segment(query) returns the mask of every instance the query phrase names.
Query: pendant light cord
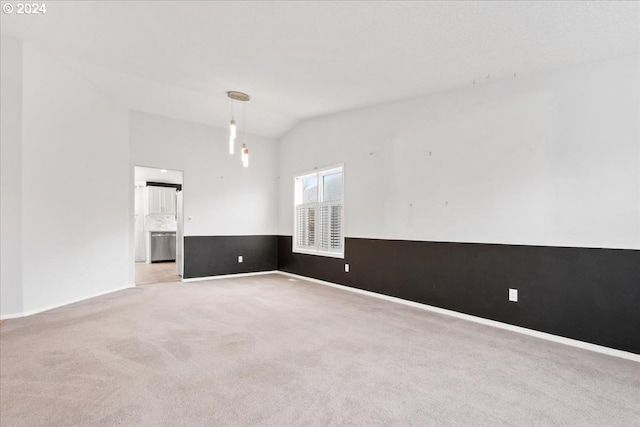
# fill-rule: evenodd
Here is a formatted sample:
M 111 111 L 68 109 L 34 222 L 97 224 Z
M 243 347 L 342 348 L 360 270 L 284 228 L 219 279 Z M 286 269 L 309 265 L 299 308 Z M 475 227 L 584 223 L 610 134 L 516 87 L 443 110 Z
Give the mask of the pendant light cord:
M 245 141 L 245 136 L 247 127 L 246 110 L 246 106 L 247 102 L 243 102 L 243 131 L 242 142 L 244 145 Z
M 229 99 L 231 100 L 231 109 L 232 121 L 234 118 L 234 111 L 235 101 L 233 99 Z

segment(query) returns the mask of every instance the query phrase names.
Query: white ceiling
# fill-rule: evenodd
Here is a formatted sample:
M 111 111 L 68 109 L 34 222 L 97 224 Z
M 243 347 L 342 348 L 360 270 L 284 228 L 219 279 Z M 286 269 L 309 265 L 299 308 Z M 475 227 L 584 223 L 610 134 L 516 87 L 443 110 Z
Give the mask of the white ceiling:
M 591 1 L 385 2 L 262 2 L 150 1 L 48 2 L 45 16 L 2 15 L 2 33 L 46 47 L 64 57 L 129 108 L 225 128 L 231 116 L 231 103 L 225 91 L 237 90 L 249 93 L 253 99 L 247 104 L 248 132 L 276 139 L 302 119 L 471 85 L 473 80 L 492 81 L 568 65 L 638 52 L 640 37 L 640 2 Z M 241 115 L 242 103 L 236 103 L 236 118 Z

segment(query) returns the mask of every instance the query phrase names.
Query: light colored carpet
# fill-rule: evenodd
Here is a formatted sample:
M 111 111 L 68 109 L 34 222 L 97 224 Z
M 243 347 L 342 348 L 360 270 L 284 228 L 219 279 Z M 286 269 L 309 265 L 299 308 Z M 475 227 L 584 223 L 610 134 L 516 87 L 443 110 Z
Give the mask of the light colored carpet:
M 628 426 L 640 424 L 640 364 L 558 344 L 324 286 L 290 279 L 280 275 L 263 276 L 158 286 L 149 285 L 121 291 L 26 318 L 6 321 L 0 330 L 0 422 L 1 426 L 82 425 L 165 425 L 169 426 L 244 425 L 515 425 Z

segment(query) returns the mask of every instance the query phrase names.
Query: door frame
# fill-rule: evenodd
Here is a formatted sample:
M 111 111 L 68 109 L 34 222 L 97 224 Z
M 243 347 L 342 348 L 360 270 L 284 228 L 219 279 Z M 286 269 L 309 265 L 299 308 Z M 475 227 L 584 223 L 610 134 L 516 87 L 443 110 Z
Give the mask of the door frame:
M 129 194 L 129 198 L 131 203 L 130 208 L 130 224 L 129 228 L 130 246 L 130 266 L 129 275 L 132 286 L 136 286 L 135 281 L 136 248 L 135 243 L 136 235 L 135 237 L 136 205 L 135 189 L 136 181 L 136 167 L 155 169 L 160 171 L 164 169 L 181 173 L 181 184 L 182 188 L 181 195 L 182 200 L 180 204 L 176 198 L 177 227 L 176 234 L 177 243 L 176 252 L 177 256 L 179 246 L 182 256 L 179 266 L 176 258 L 176 269 L 181 281 L 184 281 L 183 275 L 184 271 L 184 209 L 185 171 L 183 170 L 157 166 L 153 165 L 133 164 L 130 169 Z M 178 234 L 178 228 L 181 228 L 182 232 L 180 236 Z

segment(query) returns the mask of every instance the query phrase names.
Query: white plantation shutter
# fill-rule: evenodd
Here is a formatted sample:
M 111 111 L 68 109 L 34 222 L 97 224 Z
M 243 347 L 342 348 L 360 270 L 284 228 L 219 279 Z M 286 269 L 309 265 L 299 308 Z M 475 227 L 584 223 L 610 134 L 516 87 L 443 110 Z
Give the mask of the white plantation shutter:
M 324 202 L 320 204 L 320 215 L 319 222 L 320 228 L 319 233 L 319 249 L 328 252 L 342 252 L 342 204 L 339 202 L 332 201 L 334 202 Z
M 342 232 L 342 203 L 338 204 L 333 204 L 331 207 L 331 219 L 329 231 L 329 236 L 330 250 L 335 251 L 342 252 L 343 235 Z
M 342 167 L 338 167 L 295 177 L 296 198 L 294 228 L 294 251 L 299 252 L 342 257 L 344 252 L 342 181 Z
M 320 237 L 319 248 L 324 251 L 329 251 L 329 242 L 330 218 L 330 206 L 326 204 L 322 204 L 320 207 L 320 230 L 319 235 Z
M 300 205 L 296 207 L 296 246 L 307 248 L 315 248 L 316 242 L 316 222 L 315 220 L 317 207 L 313 204 L 306 204 L 304 205 Z

